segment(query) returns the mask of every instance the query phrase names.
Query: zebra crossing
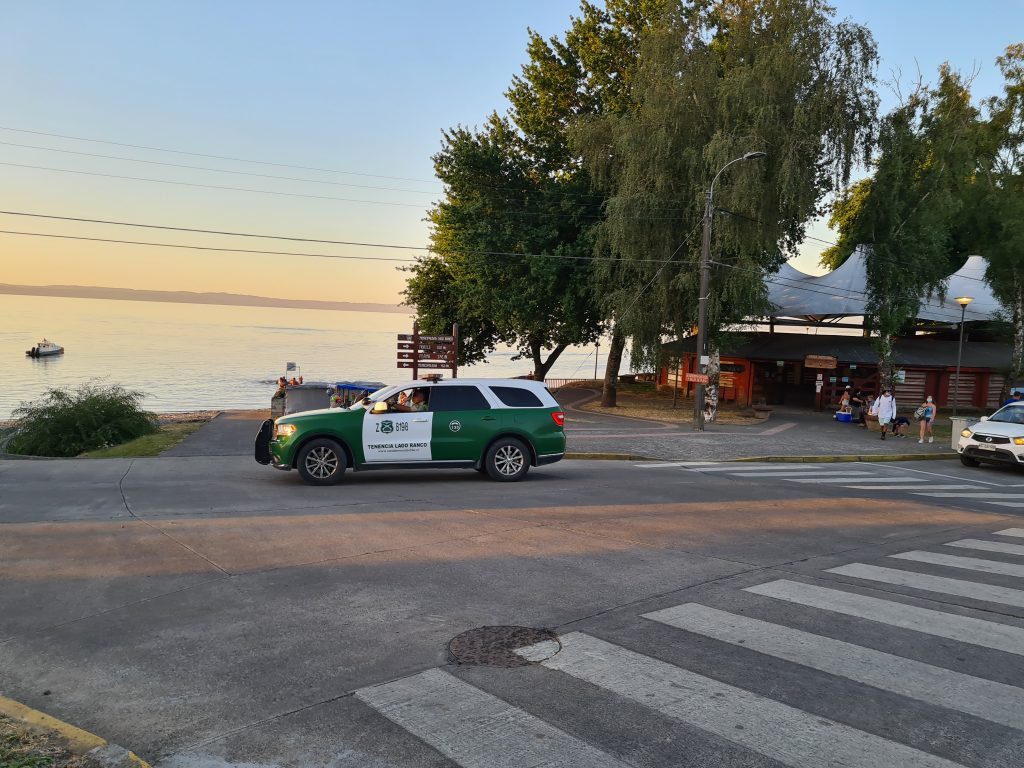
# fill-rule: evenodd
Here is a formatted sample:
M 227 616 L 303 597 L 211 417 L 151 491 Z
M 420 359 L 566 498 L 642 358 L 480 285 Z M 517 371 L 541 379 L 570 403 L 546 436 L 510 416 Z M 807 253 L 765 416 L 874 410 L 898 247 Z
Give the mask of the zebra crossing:
M 997 680 L 1000 664 L 1020 671 L 1024 655 L 1024 613 L 1011 611 L 1024 608 L 1024 544 L 1024 528 L 1009 528 L 975 538 L 937 544 L 1006 559 L 990 560 L 915 549 L 885 556 L 884 564 L 853 562 L 794 578 L 777 578 L 727 591 L 754 601 L 758 618 L 731 604 L 717 608 L 706 598 L 634 615 L 630 623 L 663 627 L 672 639 L 668 650 L 626 647 L 634 644 L 598 637 L 600 630 L 571 632 L 560 637 L 561 649 L 553 655 L 528 647 L 517 650 L 557 686 L 571 679 L 648 713 L 652 719 L 671 722 L 751 755 L 746 765 L 783 765 L 798 768 L 950 768 L 954 766 L 1024 766 L 1024 674 L 1011 675 L 1011 683 Z M 456 764 L 468 768 L 566 768 L 673 765 L 732 766 L 735 752 L 714 761 L 689 762 L 684 754 L 669 762 L 643 751 L 617 755 L 604 744 L 592 744 L 572 722 L 549 722 L 527 702 L 516 706 L 503 699 L 500 690 L 486 690 L 459 677 L 454 669 L 435 668 L 408 677 L 355 691 L 355 698 Z M 832 717 L 747 688 L 746 680 L 777 673 L 777 661 L 857 687 L 873 696 L 888 696 L 905 703 L 889 712 L 894 719 L 914 710 L 910 702 L 999 731 L 990 751 L 956 753 L 956 747 L 934 750 L 846 721 L 843 707 Z M 946 659 L 932 660 L 907 645 L 908 632 L 921 646 L 933 641 L 956 652 L 957 659 L 993 653 L 992 671 L 972 675 L 957 669 Z M 748 671 L 737 681 L 718 680 L 717 665 L 685 654 L 695 636 L 712 643 L 716 658 L 738 653 Z M 1022 579 L 1016 586 L 964 579 L 951 559 L 970 560 L 981 574 Z M 919 563 L 942 574 L 912 569 Z M 836 637 L 844 627 L 857 637 Z M 835 616 L 849 617 L 854 624 L 836 622 Z M 657 657 L 675 654 L 677 663 Z
M 953 501 L 974 501 L 988 506 L 1024 510 L 1024 476 L 1017 476 L 1022 482 L 995 482 L 990 479 L 966 478 L 942 472 L 860 463 L 779 463 L 705 462 L 690 461 L 682 462 L 636 463 L 635 468 L 646 470 L 672 470 L 759 481 L 773 480 L 800 485 L 826 485 L 830 487 L 853 490 L 882 492 L 888 494 L 899 493 L 924 499 L 947 499 Z

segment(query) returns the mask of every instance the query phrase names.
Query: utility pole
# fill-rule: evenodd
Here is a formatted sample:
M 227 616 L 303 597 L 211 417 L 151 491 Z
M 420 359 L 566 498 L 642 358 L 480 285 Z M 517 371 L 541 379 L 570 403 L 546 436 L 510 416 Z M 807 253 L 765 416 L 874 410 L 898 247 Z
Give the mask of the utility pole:
M 746 153 L 742 156 L 731 161 L 721 168 L 715 176 L 706 195 L 703 224 L 703 234 L 700 267 L 700 281 L 698 303 L 697 372 L 704 374 L 709 360 L 706 352 L 707 340 L 707 305 L 710 289 L 710 252 L 712 227 L 714 186 L 720 176 L 728 167 L 737 162 L 762 158 L 766 156 L 765 152 L 756 151 Z M 704 431 L 705 425 L 704 413 L 705 397 L 705 384 L 697 381 L 695 395 L 694 431 Z

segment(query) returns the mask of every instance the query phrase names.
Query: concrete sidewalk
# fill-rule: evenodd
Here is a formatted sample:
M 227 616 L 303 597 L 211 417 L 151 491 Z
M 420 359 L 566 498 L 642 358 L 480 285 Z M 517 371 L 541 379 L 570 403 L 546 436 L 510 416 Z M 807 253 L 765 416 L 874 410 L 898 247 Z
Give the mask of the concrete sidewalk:
M 160 455 L 181 457 L 192 456 L 225 456 L 252 455 L 254 440 L 261 424 L 269 415 L 269 410 L 257 410 L 253 411 L 232 411 L 222 412 L 182 442 Z
M 662 460 L 728 460 L 753 457 L 816 456 L 951 456 L 949 438 L 937 438 L 933 444 L 918 444 L 916 433 L 905 438 L 890 436 L 883 441 L 880 434 L 855 425 L 835 422 L 831 413 L 817 413 L 793 408 L 775 407 L 769 420 L 761 424 L 742 426 L 711 423 L 703 432 L 694 432 L 689 423 L 670 423 L 615 416 L 612 408 L 607 414 L 579 408 L 599 395 L 595 390 L 573 388 L 558 391 L 556 397 L 567 411 L 566 428 L 569 450 L 573 454 L 619 454 Z

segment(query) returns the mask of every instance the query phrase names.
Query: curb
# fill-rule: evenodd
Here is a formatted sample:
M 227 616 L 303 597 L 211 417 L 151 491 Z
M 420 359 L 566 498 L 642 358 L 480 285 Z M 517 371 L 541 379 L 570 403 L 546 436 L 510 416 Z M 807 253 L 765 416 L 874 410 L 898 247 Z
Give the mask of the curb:
M 0 713 L 31 727 L 55 732 L 68 744 L 68 748 L 74 753 L 87 757 L 100 768 L 150 768 L 149 764 L 130 751 L 118 745 L 110 743 L 100 737 L 71 725 L 6 697 L 0 696 Z
M 631 454 L 607 453 L 577 453 L 567 452 L 564 457 L 565 459 L 584 460 L 607 460 L 630 461 L 658 461 L 659 459 L 651 457 Z

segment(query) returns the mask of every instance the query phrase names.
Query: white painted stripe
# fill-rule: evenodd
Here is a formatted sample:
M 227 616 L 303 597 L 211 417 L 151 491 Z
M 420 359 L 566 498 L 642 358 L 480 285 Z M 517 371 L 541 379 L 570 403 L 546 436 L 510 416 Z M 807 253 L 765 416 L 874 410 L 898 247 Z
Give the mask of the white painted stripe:
M 995 532 L 994 535 L 1010 536 L 1015 537 L 1019 537 L 1024 538 L 1024 528 L 1010 528 Z
M 1024 501 L 1012 502 L 1008 502 L 988 501 L 983 503 L 1005 507 L 1017 509 L 1024 509 Z
M 956 763 L 800 710 L 770 699 L 580 633 L 575 632 L 561 638 L 564 650 L 543 664 L 632 700 L 661 714 L 696 727 L 795 768 L 820 768 L 824 766 L 843 766 L 847 768 L 877 768 L 881 766 L 899 766 L 903 768 L 952 768 Z
M 523 766 L 542 766 L 546 768 L 625 768 L 625 764 L 535 717 L 439 669 L 432 669 L 422 673 L 382 685 L 357 690 L 355 696 L 390 720 L 419 738 L 464 768 L 519 768 Z
M 858 563 L 854 563 L 826 570 L 827 572 L 879 582 L 909 587 L 926 591 L 971 598 L 983 601 L 1020 607 L 1024 607 L 1024 591 L 1015 589 L 962 580 Z
M 952 542 L 945 543 L 945 546 L 957 547 L 1015 555 L 1024 555 L 1024 546 L 1014 544 L 999 542 L 993 542 L 976 539 L 962 539 Z
M 1024 731 L 1024 690 L 1008 685 L 979 678 L 868 648 L 744 616 L 736 615 L 694 603 L 690 603 L 644 615 L 649 619 L 748 649 L 938 706 L 962 712 Z
M 691 467 L 708 465 L 706 466 L 714 466 L 717 462 L 700 462 L 696 463 L 684 462 L 666 462 L 662 463 L 649 463 L 635 464 L 634 466 L 638 468 L 668 468 Z
M 786 580 L 778 580 L 744 589 L 749 592 L 915 631 L 1024 656 L 1024 628 L 922 608 L 917 606 Z
M 706 472 L 732 472 L 737 471 L 741 472 L 752 471 L 812 471 L 822 468 L 818 465 L 778 463 L 763 464 L 742 463 L 728 463 L 710 467 L 692 467 L 693 471 Z
M 911 551 L 889 556 L 894 558 L 928 563 L 945 566 L 988 573 L 1020 577 L 1024 577 L 1024 565 L 969 557 L 965 557 L 922 551 Z
M 729 473 L 737 477 L 762 478 L 777 478 L 786 479 L 798 477 L 807 477 L 808 473 L 804 472 L 783 471 L 781 472 L 757 472 Z M 821 471 L 815 473 L 814 478 L 816 480 L 825 477 L 850 478 L 860 477 L 869 478 L 871 477 L 870 473 L 847 472 L 841 471 Z
M 869 478 L 871 483 L 881 483 L 894 486 L 898 484 L 923 482 L 916 478 L 911 479 L 897 478 L 872 478 L 869 473 L 851 472 L 842 477 L 824 477 L 789 479 L 790 482 L 803 483 L 839 483 L 848 482 L 850 478 L 865 478 L 859 482 L 867 482 Z
M 899 488 L 895 488 L 889 485 L 882 486 L 876 485 L 847 485 L 843 488 L 848 488 L 870 490 L 902 490 Z M 976 486 L 964 485 L 933 485 L 928 487 L 934 490 L 962 490 L 972 488 Z
M 986 491 L 976 492 L 919 492 L 915 491 L 915 495 L 926 496 L 941 498 L 962 498 L 985 499 L 1012 499 L 1024 501 L 1024 495 L 1017 493 L 1012 494 L 1000 493 L 991 493 Z

